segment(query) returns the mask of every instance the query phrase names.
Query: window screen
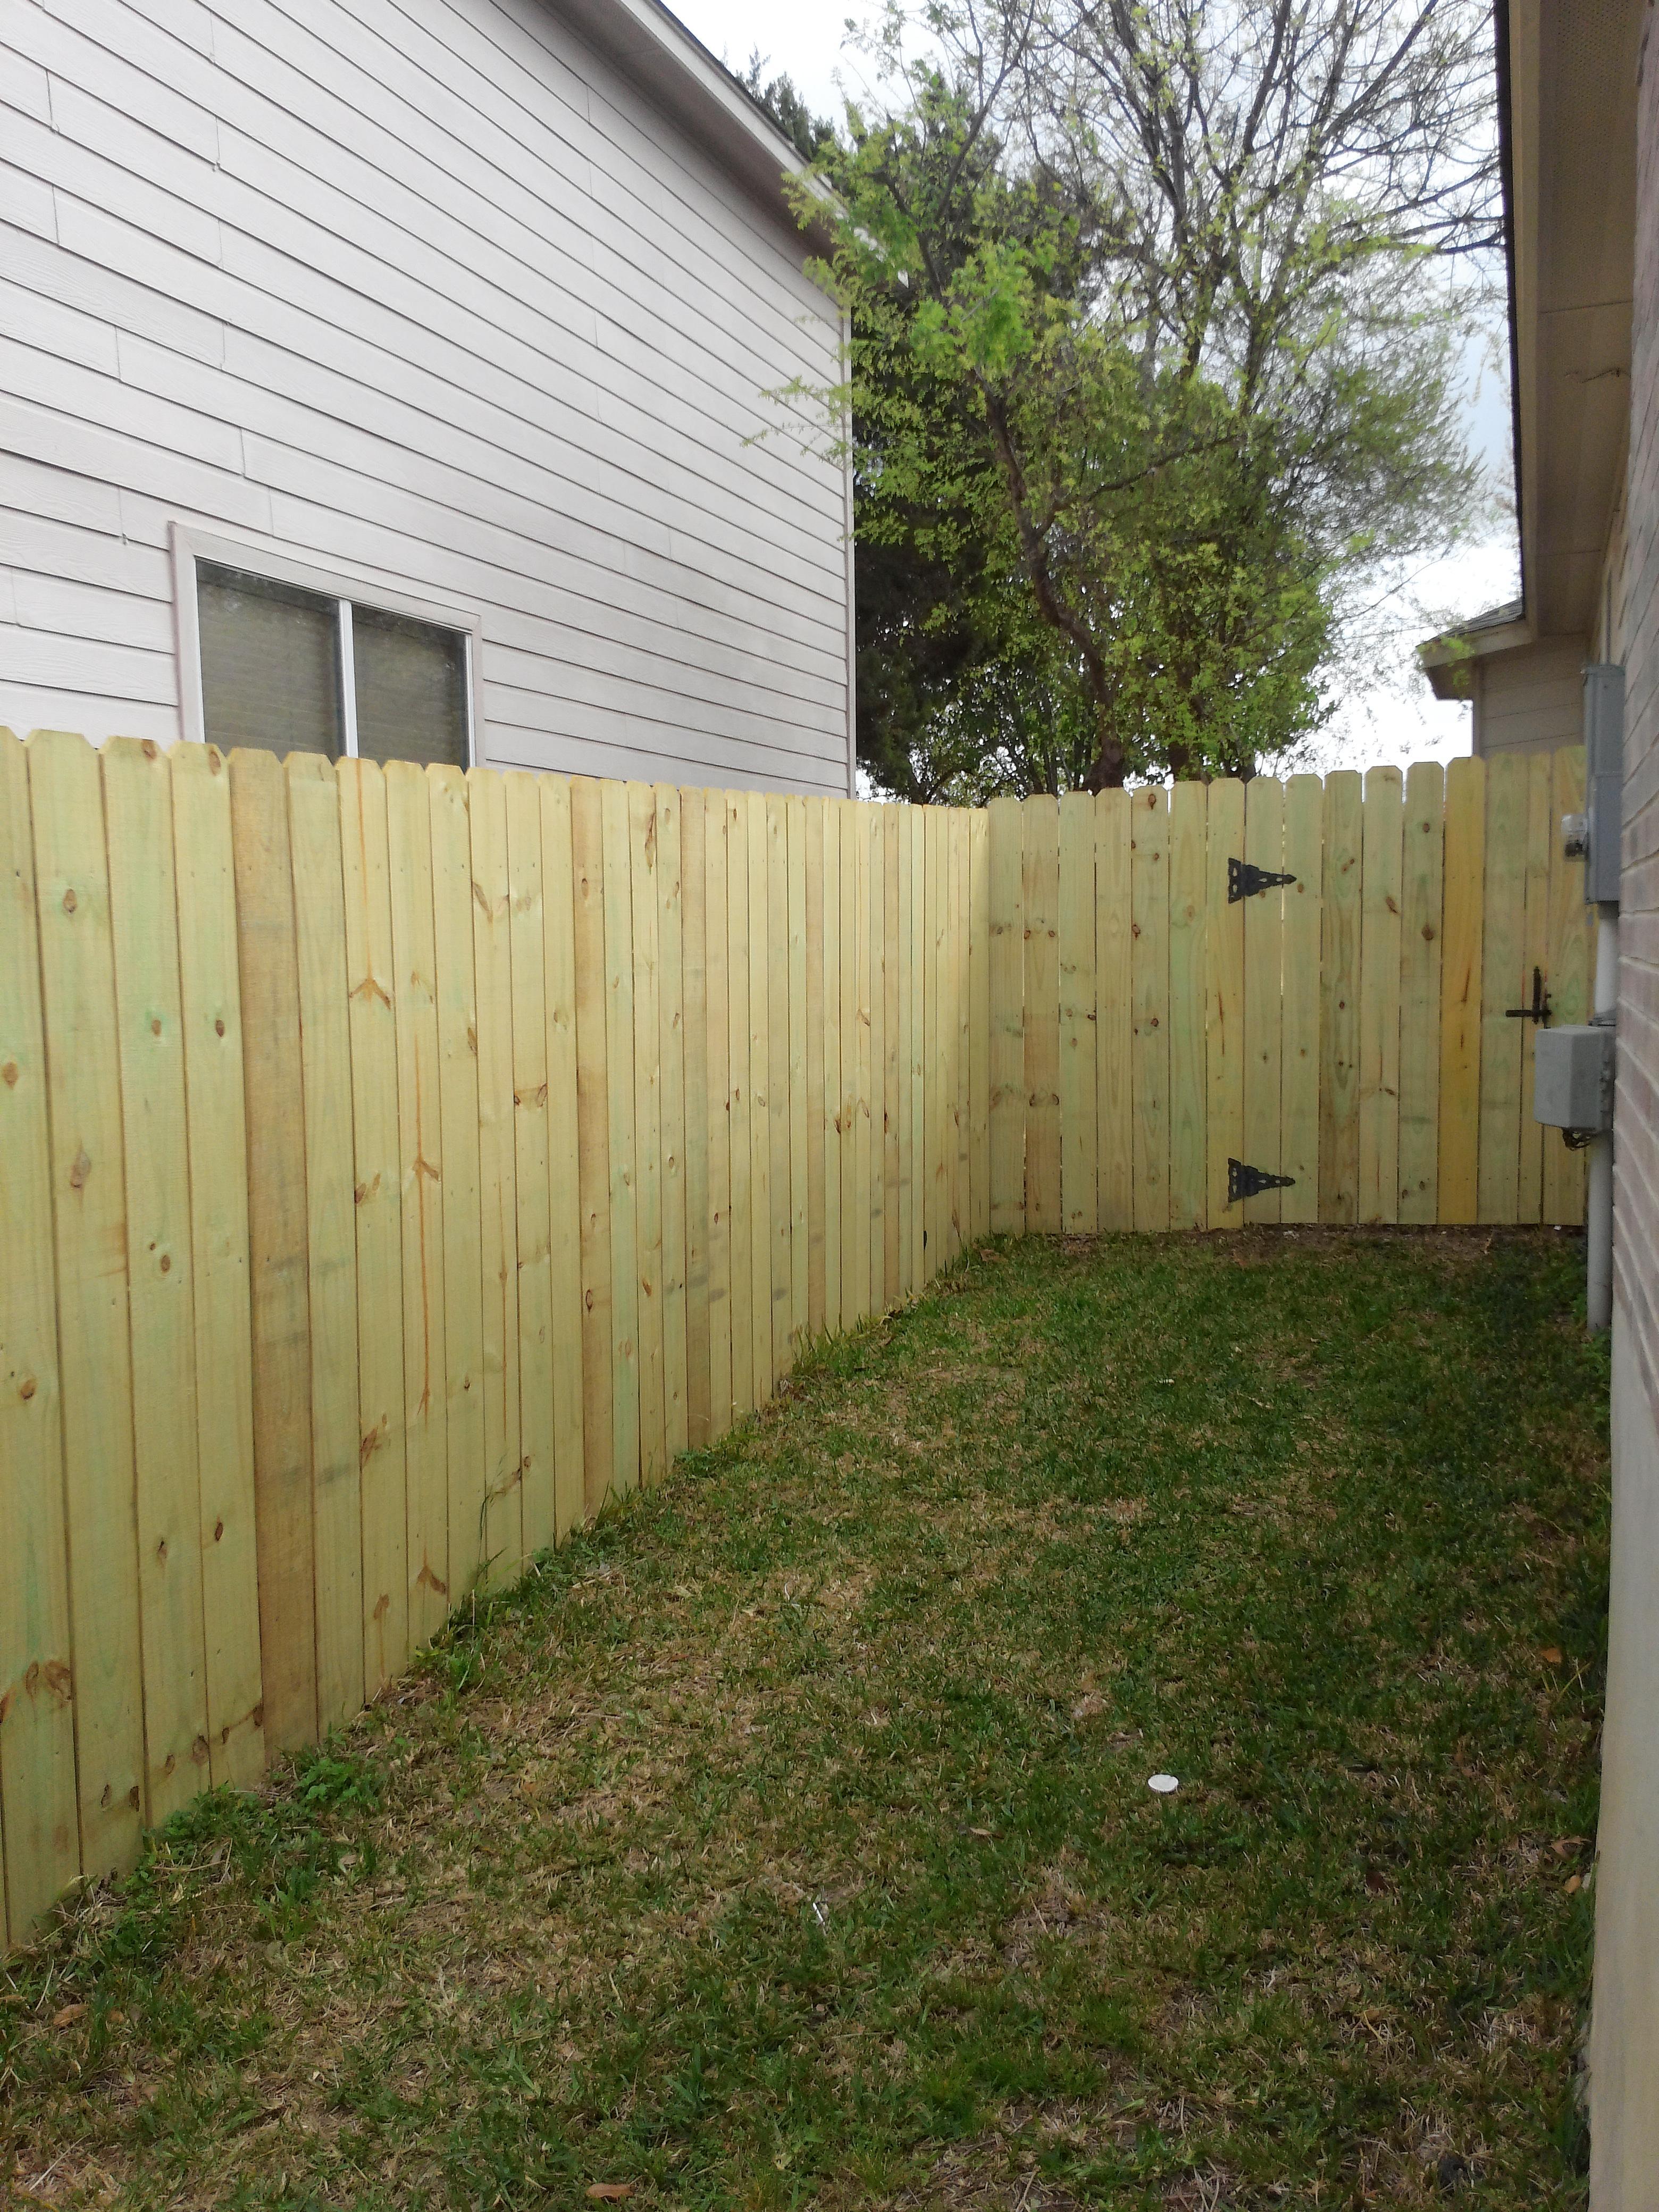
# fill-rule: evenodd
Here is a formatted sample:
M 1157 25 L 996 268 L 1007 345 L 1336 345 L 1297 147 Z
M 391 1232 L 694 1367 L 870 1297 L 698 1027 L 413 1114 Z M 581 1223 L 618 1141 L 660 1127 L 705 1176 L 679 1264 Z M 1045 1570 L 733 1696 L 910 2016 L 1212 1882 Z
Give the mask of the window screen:
M 199 562 L 197 570 L 204 734 L 209 741 L 224 749 L 238 746 L 263 747 L 281 755 L 307 750 L 337 758 L 343 749 L 337 604 L 335 600 L 234 569 Z
M 466 654 L 464 634 L 354 603 L 352 611 L 357 750 L 365 758 L 468 766 Z

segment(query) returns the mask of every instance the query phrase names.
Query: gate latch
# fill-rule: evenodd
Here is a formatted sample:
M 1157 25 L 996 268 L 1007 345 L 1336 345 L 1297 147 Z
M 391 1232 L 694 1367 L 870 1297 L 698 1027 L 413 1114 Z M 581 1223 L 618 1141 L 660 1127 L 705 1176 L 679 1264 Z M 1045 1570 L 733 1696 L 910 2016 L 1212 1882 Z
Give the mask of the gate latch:
M 1540 969 L 1534 966 L 1532 998 L 1529 1005 L 1505 1010 L 1505 1018 L 1528 1019 L 1541 1025 L 1547 1025 L 1550 1020 L 1552 1010 L 1549 998 L 1543 988 Z
M 1296 1178 L 1261 1170 L 1229 1157 L 1228 1163 L 1227 1204 L 1231 1206 L 1273 1189 L 1294 1187 Z
M 1297 880 L 1294 875 L 1266 871 L 1247 861 L 1230 856 L 1228 862 L 1228 903 L 1236 903 L 1273 888 L 1292 885 Z

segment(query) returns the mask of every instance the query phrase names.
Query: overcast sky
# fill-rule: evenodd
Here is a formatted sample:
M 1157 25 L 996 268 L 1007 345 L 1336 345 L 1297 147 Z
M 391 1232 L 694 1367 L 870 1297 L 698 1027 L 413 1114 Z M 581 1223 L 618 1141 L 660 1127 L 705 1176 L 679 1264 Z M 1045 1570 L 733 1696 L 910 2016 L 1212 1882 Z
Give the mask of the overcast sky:
M 675 13 L 714 53 L 740 74 L 757 49 L 768 75 L 787 74 L 816 113 L 839 115 L 843 95 L 857 99 L 868 84 L 861 57 L 846 47 L 847 0 L 793 0 L 784 9 L 774 0 L 672 0 Z M 1319 743 L 1317 765 L 1324 769 L 1454 757 L 1469 750 L 1470 710 L 1436 702 L 1413 665 L 1410 647 L 1423 627 L 1401 604 L 1396 644 L 1375 681 L 1344 700 L 1334 726 Z M 1518 580 L 1513 531 L 1506 528 L 1491 542 L 1427 567 L 1413 581 L 1417 603 L 1449 618 L 1468 617 L 1516 595 Z M 1510 433 L 1507 374 L 1483 368 L 1471 349 L 1469 399 L 1471 439 L 1507 480 Z

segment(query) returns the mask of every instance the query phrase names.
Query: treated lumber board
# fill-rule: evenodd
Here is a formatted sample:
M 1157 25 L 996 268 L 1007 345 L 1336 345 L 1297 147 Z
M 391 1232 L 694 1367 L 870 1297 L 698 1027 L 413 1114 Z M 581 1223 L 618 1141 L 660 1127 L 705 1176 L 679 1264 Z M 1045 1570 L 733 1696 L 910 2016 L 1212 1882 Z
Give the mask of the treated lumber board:
M 926 990 L 926 815 L 921 806 L 906 807 L 909 850 L 909 912 L 908 945 L 909 1003 L 909 1085 L 908 1103 L 911 1175 L 908 1230 L 910 1243 L 909 1288 L 913 1293 L 921 1289 L 927 1279 L 926 1236 L 927 1192 L 927 1170 Z
M 707 894 L 706 809 L 709 794 L 698 788 L 684 788 L 679 793 L 681 844 L 682 958 L 684 1033 L 687 1443 L 692 1450 L 704 1450 L 713 1440 L 711 1420 L 711 1352 L 709 1325 L 710 1176 L 709 1172 L 708 1017 L 705 914 Z
M 840 1021 L 840 1079 L 836 1121 L 840 1162 L 841 1210 L 841 1325 L 844 1330 L 854 1327 L 863 1314 L 867 1296 L 867 1263 L 860 1277 L 860 1249 L 867 1261 L 867 1209 L 865 1214 L 866 1243 L 860 1247 L 857 1218 L 861 1194 L 857 1172 L 856 1131 L 859 1106 L 860 1027 L 858 943 L 860 818 L 856 802 L 843 799 L 834 802 L 839 822 Z
M 1324 810 L 1324 870 L 1321 981 L 1320 1219 L 1348 1224 L 1357 1219 L 1358 1196 L 1358 1006 L 1360 979 L 1360 915 L 1363 833 L 1362 778 L 1356 771 L 1337 771 L 1326 780 Z
M 1283 935 L 1285 974 L 1307 979 L 1302 988 L 1281 992 L 1280 1171 L 1294 1178 L 1291 1186 L 1280 1192 L 1280 1220 L 1308 1224 L 1318 1219 L 1320 1175 L 1321 995 L 1317 985 L 1321 959 L 1324 876 L 1322 782 L 1316 774 L 1291 776 L 1284 790 L 1284 869 L 1296 879 L 1285 891 Z
M 155 744 L 116 738 L 101 752 L 125 1173 L 134 1469 L 138 1547 L 147 1808 L 152 1821 L 174 1814 L 210 1780 L 197 1435 L 192 1253 L 170 775 L 166 757 Z
M 483 1311 L 483 1386 L 485 1395 L 484 1573 L 491 1587 L 501 1589 L 517 1579 L 525 1559 L 524 1542 L 516 1251 L 517 1212 L 513 1093 L 510 880 L 507 862 L 504 779 L 497 771 L 477 767 L 468 771 L 473 895 L 472 934 L 477 988 Z
M 807 1337 L 814 1342 L 826 1334 L 827 1320 L 824 1077 L 826 1021 L 824 988 L 824 799 L 811 798 L 804 800 L 805 1054 L 801 1105 L 805 1119 L 807 1234 Z
M 400 1164 L 390 883 L 384 773 L 378 763 L 349 758 L 338 763 L 354 1147 L 358 1320 L 358 1366 L 365 1694 L 371 1698 L 403 1672 L 410 1650 L 409 1635 Z M 474 794 L 474 873 L 477 878 L 477 799 Z M 481 1067 L 488 1065 L 481 1028 Z
M 1244 1158 L 1244 939 L 1246 901 L 1229 901 L 1229 860 L 1244 856 L 1246 786 L 1235 778 L 1218 779 L 1209 786 L 1206 873 L 1206 1068 L 1208 1225 L 1215 1229 L 1241 1227 L 1243 1218 L 1243 1203 L 1228 1204 L 1228 1159 Z
M 917 1151 L 921 1126 L 916 1092 L 917 1048 L 915 1028 L 918 976 L 915 957 L 915 809 L 906 802 L 896 806 L 896 921 L 897 1086 L 896 1106 L 898 1142 L 898 1298 L 906 1300 L 914 1293 L 919 1277 L 920 1236 L 917 1211 L 920 1191 Z
M 1024 853 L 1022 884 L 1024 949 L 1024 1085 L 1026 1121 L 1026 1229 L 1032 1234 L 1058 1233 L 1063 1226 L 1060 1081 L 1060 985 L 1059 975 L 1060 826 L 1058 800 L 1042 794 L 1026 799 L 1022 808 Z
M 854 1241 L 853 1264 L 856 1315 L 861 1318 L 872 1311 L 872 1146 L 873 1074 L 872 1061 L 871 860 L 871 809 L 866 803 L 848 801 L 854 856 L 854 927 L 852 934 L 856 962 L 855 1015 L 856 1087 L 854 1109 Z
M 578 1159 L 582 1322 L 581 1328 L 584 1511 L 591 1518 L 608 1495 L 614 1471 L 610 1129 L 609 1037 L 602 785 L 592 778 L 573 777 L 570 783 L 573 903 L 573 953 L 575 975 Z
M 688 1382 L 686 1122 L 686 1025 L 684 970 L 683 816 L 680 793 L 673 786 L 656 787 L 659 1001 L 661 1149 L 663 1388 L 667 1463 L 686 1449 L 689 1439 Z
M 940 939 L 942 832 L 939 809 L 929 807 L 924 811 L 923 960 L 924 969 L 924 1171 L 926 1189 L 924 1229 L 924 1280 L 931 1280 L 940 1267 L 945 1248 L 945 1212 L 946 1192 L 943 1152 L 941 1033 Z
M 990 1233 L 989 1106 L 990 1103 L 990 906 L 988 818 L 985 809 L 974 809 L 969 819 L 969 1103 L 970 1232 L 977 1240 Z
M 1024 826 L 1021 803 L 1012 797 L 999 797 L 987 809 L 989 888 L 989 1128 L 990 1230 L 995 1235 L 1018 1235 L 1024 1228 L 1024 1083 L 1023 848 Z
M 216 1786 L 253 1787 L 264 1771 L 253 1480 L 251 1334 L 248 1294 L 247 1157 L 229 780 L 223 755 L 209 744 L 178 745 L 169 757 L 179 940 L 194 1297 L 195 1382 L 210 1779 Z M 346 1428 L 349 1443 L 355 1437 L 355 1403 Z M 349 1226 L 349 1164 L 345 1176 Z
M 293 1752 L 315 1741 L 319 1729 L 307 1200 L 295 902 L 287 790 L 282 764 L 268 751 L 237 750 L 229 756 L 246 1139 L 256 1536 L 264 1736 L 269 1748 Z M 349 1626 L 361 1646 L 361 1613 Z
M 712 791 L 705 795 L 704 849 L 705 889 L 704 896 L 709 1203 L 708 1292 L 711 1441 L 717 1441 L 730 1430 L 733 1415 L 733 1315 L 732 1158 L 729 1004 L 727 804 L 723 793 Z
M 1095 942 L 1096 923 L 1093 795 L 1080 792 L 1066 793 L 1059 801 L 1059 898 L 1058 954 L 1061 1219 L 1066 1234 L 1092 1234 L 1097 1226 L 1097 1159 Z
M 869 1134 L 868 1245 L 870 1311 L 878 1313 L 884 1310 L 885 1230 L 885 1200 L 883 1121 L 884 1109 L 885 1005 L 882 934 L 884 899 L 881 872 L 885 860 L 881 835 L 882 805 L 866 804 L 860 808 L 860 835 L 864 853 L 864 884 L 867 906 L 868 982 L 867 986 L 869 1082 L 866 1115 Z
M 878 810 L 881 859 L 881 896 L 878 942 L 881 950 L 882 1038 L 881 1106 L 883 1245 L 879 1269 L 882 1310 L 892 1309 L 900 1300 L 904 1231 L 901 1188 L 904 1115 L 902 1111 L 902 964 L 900 851 L 902 823 L 896 803 Z
M 550 1170 L 550 1232 L 556 1536 L 561 1542 L 586 1515 L 579 1082 L 573 828 L 570 785 L 562 776 L 544 775 L 538 779 L 543 860 L 544 945 Z
M 841 1042 L 842 967 L 841 891 L 841 801 L 827 799 L 821 803 L 823 844 L 823 1078 L 819 1108 L 823 1141 L 824 1328 L 832 1334 L 842 1328 L 843 1292 L 841 1115 L 842 1072 Z
M 448 1601 L 453 1610 L 476 1590 L 484 1565 L 487 1486 L 483 1338 L 483 1238 L 470 792 L 463 773 L 452 766 L 438 766 L 427 773 L 432 857 L 442 1167 L 443 1293 L 446 1367 L 445 1425 L 447 1475 Z
M 285 763 L 289 836 L 294 884 L 305 889 L 293 902 L 298 994 L 298 1041 L 303 1106 L 303 1182 L 309 1334 L 311 1516 L 313 1541 L 317 1726 L 322 1733 L 355 1716 L 365 1699 L 356 1171 L 339 781 L 331 762 L 320 754 L 295 753 Z
M 1486 762 L 1470 757 L 1449 763 L 1446 781 L 1439 1126 L 1438 1219 L 1444 1224 L 1468 1224 L 1478 1219 L 1479 1185 L 1481 996 L 1486 849 Z
M 1413 763 L 1406 776 L 1402 839 L 1398 1218 L 1403 1224 L 1431 1224 L 1437 1218 L 1443 878 L 1444 841 L 1444 773 L 1440 763 Z
M 1162 787 L 1152 787 L 1133 793 L 1131 802 L 1131 987 L 1133 1152 L 1133 1225 L 1135 1230 L 1161 1231 L 1169 1229 L 1169 941 L 1168 794 Z
M 384 769 L 390 866 L 403 1268 L 407 1602 L 410 1645 L 426 1643 L 441 1629 L 450 1610 L 448 1584 L 447 1356 L 445 1329 L 443 1170 L 431 813 L 425 773 L 411 763 L 387 763 Z
M 806 799 L 793 795 L 786 801 L 787 855 L 788 1064 L 787 1097 L 790 1194 L 790 1328 L 792 1364 L 809 1342 L 810 1188 L 808 1153 L 806 854 Z
M 1133 975 L 1134 940 L 1132 926 L 1132 809 L 1128 793 L 1120 789 L 1099 793 L 1095 801 L 1097 1032 L 1097 1221 L 1102 1231 L 1128 1231 L 1133 1226 Z
M 1284 891 L 1276 887 L 1244 900 L 1245 979 L 1244 1122 L 1243 1160 L 1275 1176 L 1282 1172 L 1283 1126 L 1282 1060 Z M 1274 779 L 1257 776 L 1247 786 L 1244 854 L 1248 862 L 1272 874 L 1284 872 L 1284 787 Z M 1276 1188 L 1245 1200 L 1243 1209 L 1247 1222 L 1278 1222 L 1282 1217 L 1282 1192 Z
M 774 1226 L 773 1223 L 769 965 L 772 928 L 765 796 L 759 793 L 748 793 L 744 809 L 749 911 L 748 955 L 749 1067 L 751 1224 L 750 1243 L 752 1383 L 756 1407 L 769 1401 L 775 1379 L 772 1310 Z
M 549 1098 L 545 951 L 540 803 L 535 775 L 515 770 L 503 777 L 507 835 L 513 1120 L 520 1486 L 523 1552 L 526 1560 L 553 1546 L 556 1535 L 554 1477 Z M 398 1006 L 401 1052 L 404 1004 L 400 976 Z M 414 1460 L 410 1451 L 410 1492 L 414 1495 Z
M 951 1220 L 951 1257 L 957 1257 L 968 1237 L 970 1184 L 968 1088 L 970 1060 L 969 962 L 969 854 L 967 811 L 953 808 L 950 816 L 952 892 L 951 918 L 952 948 L 951 972 L 955 1012 L 951 1082 L 955 1159 Z
M 787 1375 L 793 1364 L 792 1291 L 793 1275 L 789 1091 L 791 1016 L 787 802 L 782 793 L 768 793 L 763 798 L 767 878 L 767 1106 L 770 1256 L 770 1350 L 775 1383 Z
M 1171 787 L 1170 818 L 1170 1206 L 1172 1228 L 1204 1228 L 1207 1220 L 1206 1018 L 1206 792 L 1202 784 L 1183 781 Z
M 649 1486 L 660 1482 L 667 1469 L 665 1374 L 662 1090 L 657 883 L 658 844 L 654 790 L 648 785 L 630 781 L 626 787 L 632 940 L 635 1244 L 637 1285 L 636 1333 L 638 1356 L 640 1480 Z
M 754 1348 L 752 1244 L 754 1224 L 753 1151 L 751 1130 L 749 891 L 749 810 L 746 794 L 734 792 L 725 799 L 727 952 L 727 1083 L 730 1182 L 731 1359 L 733 1419 L 741 1420 L 757 1404 Z
M 1398 1219 L 1401 929 L 1403 896 L 1403 780 L 1398 768 L 1381 767 L 1368 770 L 1364 782 L 1361 900 L 1358 1219 L 1365 1224 L 1391 1224 Z
M 0 975 L 8 979 L 0 1004 L 0 1243 L 9 1257 L 0 1271 L 0 1829 L 4 1850 L 0 1940 L 22 1944 L 80 1870 L 71 1637 L 46 1050 L 27 761 L 23 746 L 10 731 L 0 731 Z
M 1477 1220 L 1506 1224 L 1517 1219 L 1522 1022 L 1507 1018 L 1505 1010 L 1528 999 L 1522 987 L 1525 936 L 1525 902 L 1529 763 L 1526 756 L 1499 754 L 1487 762 L 1485 892 L 1482 935 L 1480 1034 L 1480 1149 L 1477 1177 Z
M 1527 757 L 1527 817 L 1525 854 L 1525 914 L 1521 999 L 1514 1003 L 1531 1003 L 1531 980 L 1535 969 L 1541 981 L 1550 963 L 1550 874 L 1553 848 L 1559 842 L 1559 818 L 1553 815 L 1553 761 L 1547 752 Z M 1513 1025 L 1521 1031 L 1521 1082 L 1518 1115 L 1517 1220 L 1534 1224 L 1542 1219 L 1544 1132 L 1534 1117 L 1534 1063 L 1537 1024 L 1519 1019 Z
M 1554 1024 L 1584 1024 L 1590 1016 L 1595 937 L 1595 913 L 1584 903 L 1583 860 L 1567 859 L 1558 835 L 1551 841 L 1548 957 L 1544 975 Z M 1547 1132 L 1544 1137 L 1542 1218 L 1553 1225 L 1579 1225 L 1584 1215 L 1584 1154 L 1567 1146 L 1558 1132 Z M 1584 804 L 1584 754 L 1582 745 L 1559 749 L 1553 757 L 1552 818 L 1558 825 L 1564 813 L 1582 811 Z
M 70 1613 L 82 1863 L 88 1877 L 131 1864 L 145 1814 L 140 1578 L 136 1524 L 127 1266 L 128 1238 L 110 893 L 98 756 L 78 736 L 37 732 L 27 743 L 44 1035 L 74 1049 L 49 1048 L 46 1059 Z
M 639 1340 L 639 1287 L 636 1207 L 636 1137 L 635 1111 L 635 1025 L 634 1000 L 633 900 L 629 791 L 623 783 L 607 781 L 599 786 L 603 855 L 604 993 L 605 1004 L 608 1205 L 611 1255 L 611 1463 L 607 1490 L 619 1498 L 635 1488 L 640 1477 L 641 1431 Z

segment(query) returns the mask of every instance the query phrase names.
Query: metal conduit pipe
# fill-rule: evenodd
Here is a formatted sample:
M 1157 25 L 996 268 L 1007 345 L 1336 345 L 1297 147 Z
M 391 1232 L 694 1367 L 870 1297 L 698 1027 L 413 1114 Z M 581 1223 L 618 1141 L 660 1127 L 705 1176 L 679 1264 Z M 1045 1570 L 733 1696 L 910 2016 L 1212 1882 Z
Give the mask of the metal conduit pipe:
M 1587 1320 L 1590 1333 L 1602 1333 L 1610 1328 L 1613 1310 L 1613 1137 L 1610 1127 L 1596 1134 L 1588 1151 L 1586 1204 L 1587 1279 Z M 1598 902 L 1596 956 L 1593 1003 L 1594 1025 L 1609 1028 L 1616 1024 L 1619 951 L 1619 904 L 1615 902 Z

